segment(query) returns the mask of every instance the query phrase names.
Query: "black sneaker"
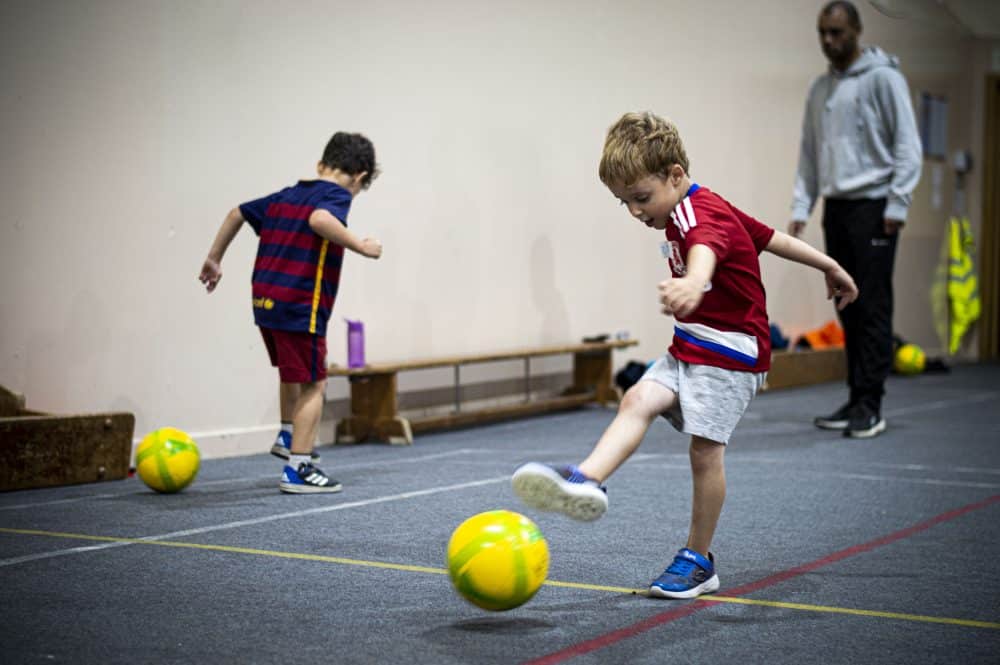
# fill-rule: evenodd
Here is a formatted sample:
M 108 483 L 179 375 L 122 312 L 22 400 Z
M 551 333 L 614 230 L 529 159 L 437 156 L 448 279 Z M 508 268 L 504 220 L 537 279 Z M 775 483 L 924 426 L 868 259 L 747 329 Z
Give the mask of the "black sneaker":
M 282 493 L 335 493 L 342 491 L 342 485 L 337 481 L 329 477 L 320 469 L 309 463 L 301 463 L 297 470 L 285 465 L 279 487 Z
M 864 405 L 858 405 L 850 414 L 849 422 L 844 430 L 844 437 L 864 439 L 874 437 L 885 431 L 887 426 L 885 421 L 878 412 Z
M 512 476 L 512 487 L 521 500 L 531 507 L 541 510 L 560 512 L 576 520 L 591 521 L 598 519 L 606 512 L 608 505 L 607 490 L 595 481 L 586 477 L 574 466 L 555 467 L 532 462 L 519 467 Z
M 822 416 L 814 418 L 814 425 L 820 429 L 833 430 L 844 430 L 848 427 L 850 415 L 850 411 L 853 405 L 849 402 L 828 416 Z

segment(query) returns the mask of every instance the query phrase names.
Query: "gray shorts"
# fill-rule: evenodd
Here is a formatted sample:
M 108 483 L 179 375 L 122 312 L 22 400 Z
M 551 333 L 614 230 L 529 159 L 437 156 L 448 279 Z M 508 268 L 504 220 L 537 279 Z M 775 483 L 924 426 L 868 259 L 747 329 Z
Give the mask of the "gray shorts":
M 767 373 L 730 370 L 706 365 L 691 364 L 678 360 L 668 353 L 650 366 L 640 380 L 656 381 L 679 396 L 676 404 L 663 414 L 678 431 L 726 444 L 754 396 L 764 383 Z

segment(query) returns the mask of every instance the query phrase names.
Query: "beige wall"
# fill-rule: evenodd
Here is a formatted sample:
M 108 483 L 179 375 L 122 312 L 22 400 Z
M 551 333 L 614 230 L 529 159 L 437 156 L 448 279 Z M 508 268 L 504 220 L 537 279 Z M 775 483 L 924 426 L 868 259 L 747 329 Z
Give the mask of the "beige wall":
M 627 330 L 643 344 L 627 357 L 650 358 L 664 351 L 671 336 L 670 321 L 658 314 L 654 286 L 665 274 L 656 235 L 627 217 L 595 177 L 604 129 L 626 110 L 652 109 L 676 120 L 686 141 L 695 179 L 779 229 L 786 226 L 804 95 L 810 80 L 825 67 L 813 30 L 818 3 L 791 1 L 476 2 L 448 0 L 422 2 L 220 2 L 7 2 L 0 5 L 0 68 L 3 156 L 0 177 L 0 383 L 26 394 L 31 408 L 62 413 L 122 409 L 136 413 L 138 434 L 168 424 L 196 433 L 207 456 L 263 450 L 278 419 L 275 379 L 251 319 L 248 284 L 255 240 L 248 230 L 238 237 L 224 263 L 225 277 L 217 293 L 207 297 L 195 277 L 217 226 L 230 206 L 310 175 L 326 139 L 335 129 L 362 130 L 374 140 L 385 175 L 352 208 L 351 228 L 383 239 L 386 254 L 378 263 L 348 256 L 329 340 L 331 362 L 345 360 L 343 316 L 366 321 L 369 358 L 387 360 L 568 341 L 593 333 Z M 981 150 L 979 79 L 989 50 L 946 24 L 890 20 L 862 7 L 867 39 L 899 55 L 913 88 L 949 95 L 954 146 Z M 897 329 L 930 349 L 937 348 L 927 292 L 946 214 L 931 209 L 926 176 L 899 252 Z M 767 256 L 764 271 L 772 319 L 793 334 L 832 319 L 819 274 Z M 806 239 L 821 245 L 818 224 L 810 224 Z M 328 389 L 331 399 L 347 393 L 339 381 Z M 951 172 L 946 172 L 945 207 L 950 207 Z

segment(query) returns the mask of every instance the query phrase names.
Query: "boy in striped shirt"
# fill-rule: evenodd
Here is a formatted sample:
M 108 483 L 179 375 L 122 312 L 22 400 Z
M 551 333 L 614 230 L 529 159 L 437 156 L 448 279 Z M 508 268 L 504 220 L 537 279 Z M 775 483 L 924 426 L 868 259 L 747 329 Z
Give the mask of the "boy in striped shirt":
M 824 272 L 828 294 L 841 309 L 858 297 L 855 283 L 837 262 L 803 242 L 763 224 L 689 179 L 689 162 L 675 125 L 651 113 L 628 113 L 608 131 L 599 171 L 601 180 L 639 222 L 666 235 L 661 247 L 672 276 L 658 285 L 663 314 L 674 316 L 673 344 L 624 395 L 617 416 L 580 466 L 553 467 L 532 462 L 517 468 L 511 481 L 515 491 L 530 507 L 561 512 L 579 520 L 595 520 L 605 513 L 608 503 L 604 482 L 637 448 L 653 420 L 663 414 L 680 432 L 691 435 L 689 451 L 693 484 L 693 504 L 687 541 L 661 576 L 650 584 L 650 596 L 688 599 L 720 588 L 713 555 L 709 550 L 725 497 L 724 451 L 733 430 L 764 381 L 770 362 L 770 338 L 764 290 L 760 274 L 759 253 L 764 250 Z
M 336 299 L 345 247 L 368 258 L 378 259 L 383 251 L 379 240 L 359 237 L 347 229 L 347 215 L 354 197 L 369 187 L 377 174 L 373 144 L 361 134 L 337 132 L 329 141 L 317 166 L 317 178 L 300 181 L 273 194 L 238 205 L 227 214 L 204 262 L 199 279 L 212 293 L 222 276 L 221 261 L 230 243 L 246 221 L 260 238 L 252 278 L 252 300 L 255 322 L 260 330 L 272 364 L 279 369 L 281 429 L 270 452 L 286 460 L 279 488 L 284 493 L 327 493 L 340 491 L 342 486 L 314 464 L 319 458 L 314 446 L 324 401 L 326 378 L 326 327 Z

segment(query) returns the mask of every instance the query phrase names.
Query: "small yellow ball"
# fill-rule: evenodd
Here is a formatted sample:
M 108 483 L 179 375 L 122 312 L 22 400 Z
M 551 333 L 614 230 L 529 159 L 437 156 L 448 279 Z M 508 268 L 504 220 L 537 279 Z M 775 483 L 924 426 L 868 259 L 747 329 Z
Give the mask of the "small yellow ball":
M 172 493 L 181 491 L 195 479 L 200 466 L 200 452 L 194 441 L 183 431 L 168 426 L 149 433 L 141 441 L 136 451 L 136 471 L 146 485 L 158 492 L 165 493 Z
M 492 611 L 504 611 L 523 605 L 536 593 L 547 577 L 549 554 L 547 543 L 537 525 L 525 516 L 505 509 L 481 513 L 469 518 L 455 529 L 448 544 L 447 559 L 449 574 L 454 587 L 465 599 L 481 608 Z
M 906 375 L 912 375 L 921 373 L 925 369 L 926 360 L 925 353 L 919 346 L 912 344 L 903 344 L 896 352 L 894 359 L 894 368 L 898 373 Z

